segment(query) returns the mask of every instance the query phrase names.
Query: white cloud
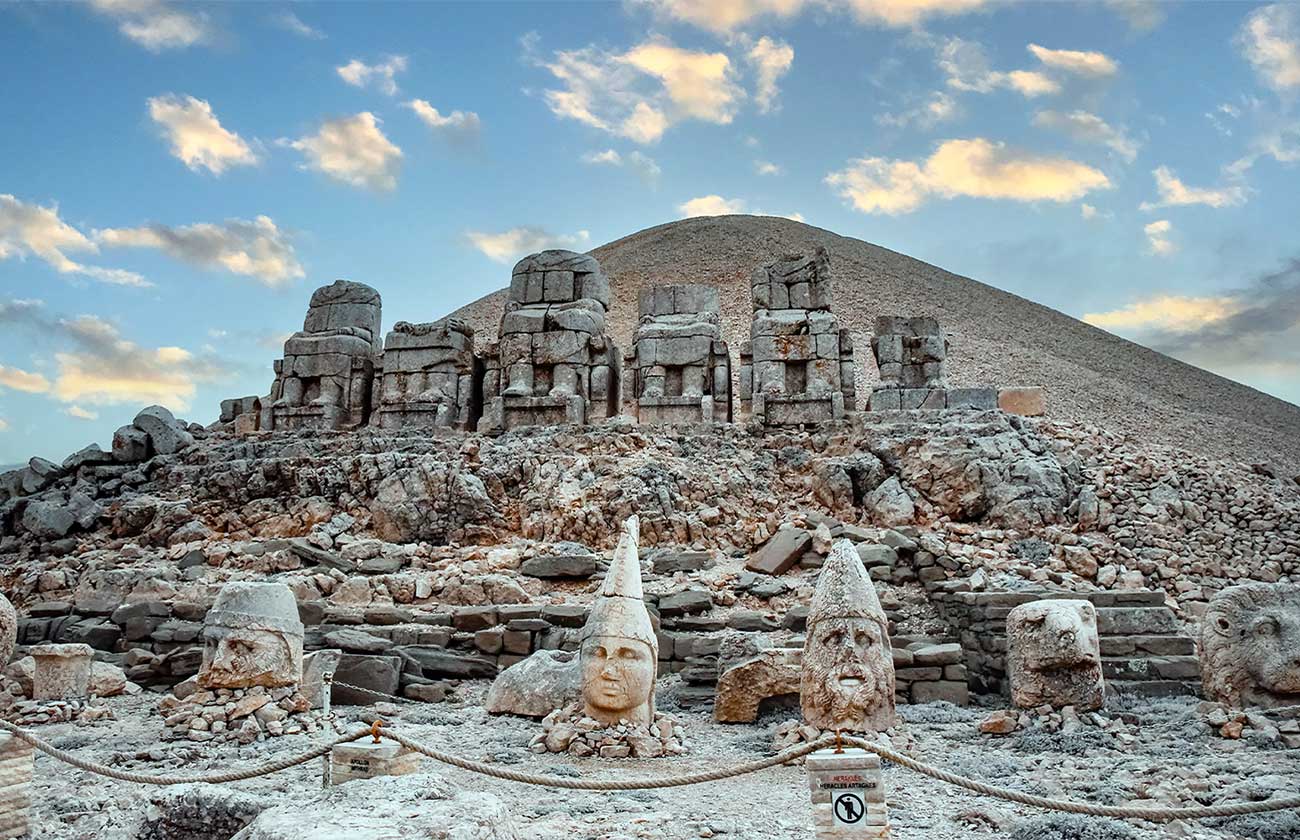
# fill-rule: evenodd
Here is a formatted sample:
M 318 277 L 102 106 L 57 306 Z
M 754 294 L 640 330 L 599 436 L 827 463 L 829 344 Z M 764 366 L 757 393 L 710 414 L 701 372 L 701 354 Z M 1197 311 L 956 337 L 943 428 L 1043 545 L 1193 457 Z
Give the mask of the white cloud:
M 269 217 L 259 216 L 252 220 L 231 219 L 220 224 L 202 223 L 179 227 L 171 227 L 158 224 L 135 228 L 101 230 L 96 233 L 96 240 L 107 246 L 155 248 L 187 263 L 210 269 L 222 269 L 237 274 L 254 277 L 271 288 L 284 286 L 306 274 L 298 260 L 290 239 Z
M 980 44 L 957 37 L 946 38 L 939 46 L 938 63 L 940 70 L 944 73 L 947 86 L 955 90 L 970 92 L 985 93 L 1001 88 L 1014 90 L 1029 98 L 1056 93 L 1060 90 L 1059 84 L 1049 77 L 1037 71 L 1017 70 L 1009 72 L 994 71 L 990 67 L 986 53 Z
M 1111 126 L 1098 116 L 1083 110 L 1076 110 L 1069 113 L 1047 110 L 1036 113 L 1033 120 L 1034 125 L 1062 132 L 1081 142 L 1096 144 L 1108 147 L 1125 160 L 1132 163 L 1136 158 L 1139 145 L 1127 135 L 1125 131 Z
M 0 194 L 0 260 L 14 257 L 23 258 L 34 255 L 62 274 L 80 275 L 109 284 L 143 287 L 152 285 L 138 274 L 129 271 L 82 264 L 71 259 L 65 252 L 97 253 L 99 249 L 95 242 L 59 218 L 57 206 L 47 207 L 25 203 L 8 194 Z
M 660 38 L 653 38 L 625 52 L 610 52 L 591 46 L 578 50 L 558 51 L 550 61 L 539 61 L 564 87 L 544 91 L 544 97 L 552 113 L 643 144 L 656 142 L 671 125 L 691 118 L 722 125 L 731 122 L 745 94 L 735 80 L 735 71 L 726 53 L 698 52 L 679 48 Z
M 1237 37 L 1238 46 L 1267 85 L 1279 91 L 1300 88 L 1300 8 L 1289 2 L 1256 8 L 1246 19 Z
M 760 175 L 778 175 L 782 173 L 782 168 L 773 162 L 759 160 L 754 162 L 756 173 Z
M 226 129 L 221 125 L 208 102 L 191 96 L 180 97 L 171 94 L 148 99 L 149 116 L 162 128 L 171 145 L 171 153 L 193 171 L 205 168 L 218 176 L 229 167 L 254 164 L 258 159 L 248 145 L 239 135 Z
M 1172 231 L 1172 224 L 1167 220 L 1158 220 L 1145 225 L 1143 229 L 1148 239 L 1150 253 L 1160 256 L 1170 256 L 1177 250 L 1176 245 L 1168 238 Z
M 845 13 L 863 25 L 878 25 L 890 27 L 915 27 L 932 18 L 957 15 L 978 10 L 988 4 L 990 0 L 638 0 L 655 9 L 660 15 L 723 34 L 746 28 L 751 24 L 767 18 L 790 19 L 807 9 Z
M 91 421 L 99 419 L 99 413 L 88 410 L 78 405 L 74 404 L 65 409 L 65 413 L 74 418 Z
M 160 403 L 181 412 L 190 408 L 198 383 L 223 381 L 229 378 L 231 370 L 220 360 L 209 355 L 197 355 L 176 346 L 144 347 L 124 338 L 114 324 L 94 315 L 82 315 L 71 318 L 46 316 L 39 301 L 0 300 L 0 324 L 26 327 L 42 339 L 60 342 L 66 347 L 54 355 L 58 373 L 48 393 L 59 402 L 81 405 Z
M 592 152 L 582 156 L 582 161 L 590 165 L 604 165 L 618 167 L 624 167 L 632 171 L 644 182 L 652 185 L 656 183 L 663 172 L 656 161 L 640 152 L 635 150 L 624 155 L 612 149 L 608 149 L 598 152 Z
M 1158 202 L 1143 202 L 1140 206 L 1141 210 L 1146 211 L 1172 206 L 1203 205 L 1215 208 L 1221 208 L 1240 205 L 1246 201 L 1246 192 L 1243 187 L 1233 186 L 1220 189 L 1187 187 L 1167 166 L 1161 166 L 1153 171 L 1159 198 Z
M 406 56 L 389 56 L 385 61 L 373 65 L 369 65 L 357 59 L 353 59 L 347 64 L 336 68 L 337 73 L 346 83 L 359 88 L 363 88 L 373 83 L 379 90 L 390 96 L 396 95 L 399 89 L 395 79 L 396 75 L 406 70 L 408 61 Z
M 543 228 L 532 226 L 523 226 L 496 233 L 475 231 L 466 232 L 465 236 L 470 244 L 490 259 L 504 264 L 532 253 L 551 248 L 578 250 L 585 248 L 591 238 L 588 230 L 581 230 L 571 235 L 550 233 Z
M 1223 320 L 1243 309 L 1240 302 L 1232 296 L 1189 296 L 1165 294 L 1157 294 L 1139 300 L 1120 308 L 1103 312 L 1085 314 L 1081 320 L 1107 330 L 1132 330 L 1155 329 L 1181 331 L 1195 330 Z
M 881 125 L 902 128 L 914 125 L 921 129 L 931 128 L 938 124 L 955 118 L 960 111 L 954 97 L 942 91 L 937 91 L 932 93 L 926 101 L 917 107 L 895 114 L 884 113 L 876 116 L 875 121 Z
M 1081 217 L 1085 220 L 1110 219 L 1114 215 L 1109 212 L 1100 210 L 1096 207 L 1088 203 L 1084 202 L 1080 206 Z
M 1105 0 L 1107 6 L 1124 18 L 1132 30 L 1136 32 L 1148 32 L 1159 26 L 1165 20 L 1164 3 L 1159 0 Z
M 402 156 L 401 149 L 392 143 L 379 128 L 380 121 L 371 112 L 362 112 L 352 116 L 324 122 L 317 133 L 291 141 L 283 139 L 280 144 L 300 151 L 306 159 L 305 168 L 316 170 L 346 184 L 378 190 L 390 190 L 395 189 L 397 172 Z
M 1108 178 L 1100 171 L 1081 163 L 1064 158 L 1040 156 L 1008 149 L 1005 145 L 981 138 L 945 140 L 929 158 L 919 162 L 880 158 L 863 158 L 852 160 L 845 169 L 828 174 L 824 181 L 854 208 L 867 213 L 901 214 L 913 211 L 932 198 L 972 197 L 1021 201 L 1073 201 L 1092 191 L 1111 187 Z
M 1251 141 L 1249 153 L 1225 168 L 1225 173 L 1233 177 L 1243 176 L 1260 158 L 1269 157 L 1282 164 L 1292 164 L 1300 161 L 1300 120 L 1294 120 L 1265 130 Z
M 799 213 L 787 214 L 771 213 L 758 209 L 749 209 L 744 199 L 728 199 L 716 194 L 711 194 L 691 199 L 677 206 L 677 210 L 682 218 L 743 214 L 766 216 L 776 216 L 802 222 L 805 218 Z
M 50 382 L 46 377 L 38 373 L 34 373 L 15 368 L 0 365 L 0 387 L 28 393 L 44 393 L 50 389 Z
M 1118 71 L 1118 64 L 1103 53 L 1092 51 L 1060 50 L 1050 49 L 1032 43 L 1026 48 L 1046 66 L 1084 77 L 1099 78 L 1114 76 Z
M 755 70 L 757 77 L 755 100 L 761 113 L 766 113 L 773 109 L 778 92 L 777 81 L 789 71 L 794 59 L 794 50 L 786 43 L 763 36 L 747 52 L 746 57 Z
M 4 418 L 0 416 L 0 432 L 8 431 L 11 427 L 8 421 Z
M 454 143 L 465 144 L 477 143 L 481 130 L 481 122 L 477 112 L 454 110 L 444 115 L 427 101 L 420 99 L 413 99 L 403 105 L 412 110 L 422 122 L 438 134 Z
M 287 10 L 271 17 L 271 21 L 274 25 L 301 37 L 312 40 L 323 40 L 327 37 L 323 32 L 301 20 L 294 12 Z
M 91 6 L 97 11 L 118 20 L 119 32 L 152 52 L 185 48 L 210 41 L 215 34 L 206 13 L 185 10 L 159 0 L 91 0 Z

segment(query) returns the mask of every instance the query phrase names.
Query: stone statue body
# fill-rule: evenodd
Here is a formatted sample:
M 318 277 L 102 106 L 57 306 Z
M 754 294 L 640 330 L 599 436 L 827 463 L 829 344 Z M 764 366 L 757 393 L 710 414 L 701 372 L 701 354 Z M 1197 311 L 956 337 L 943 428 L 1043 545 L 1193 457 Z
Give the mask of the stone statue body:
M 1256 706 L 1268 708 L 1300 704 L 1300 586 L 1293 584 L 1270 584 L 1256 582 L 1227 588 L 1212 598 L 1202 622 L 1200 649 L 1203 688 L 1207 697 L 1237 708 Z
M 611 564 L 583 632 L 580 654 L 583 711 L 585 715 L 607 726 L 627 722 L 648 727 L 654 722 L 654 686 L 657 673 L 657 641 L 643 597 L 637 548 L 639 522 L 632 516 L 625 524 Z
M 225 585 L 205 619 L 203 628 L 204 650 L 198 678 L 199 685 L 205 688 L 239 689 L 260 686 L 271 688 L 297 685 L 301 682 L 303 665 L 303 627 L 298 618 L 296 600 L 287 586 L 274 583 L 231 582 Z
M 807 723 L 822 729 L 875 733 L 893 726 L 895 718 L 895 679 L 886 618 L 872 584 L 851 541 L 841 539 L 835 543 L 820 576 L 810 610 L 803 654 L 800 691 L 802 712 Z

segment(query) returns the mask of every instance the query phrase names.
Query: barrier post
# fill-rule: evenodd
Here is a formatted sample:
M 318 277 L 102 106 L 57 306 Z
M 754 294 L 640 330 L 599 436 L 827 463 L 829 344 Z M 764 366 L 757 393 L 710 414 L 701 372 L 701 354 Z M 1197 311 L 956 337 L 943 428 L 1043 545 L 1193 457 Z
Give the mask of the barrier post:
M 890 834 L 879 755 L 857 748 L 839 750 L 824 749 L 812 753 L 805 759 L 813 811 L 816 840 L 888 840 Z
M 330 722 L 330 715 L 333 675 L 332 671 L 327 671 L 322 674 L 322 692 L 321 696 L 322 710 L 322 716 L 325 724 L 328 728 Z M 332 771 L 331 756 L 327 754 L 322 757 L 322 788 L 329 788 L 332 784 Z
M 0 732 L 0 837 L 4 840 L 28 836 L 34 759 L 34 747 L 8 732 Z

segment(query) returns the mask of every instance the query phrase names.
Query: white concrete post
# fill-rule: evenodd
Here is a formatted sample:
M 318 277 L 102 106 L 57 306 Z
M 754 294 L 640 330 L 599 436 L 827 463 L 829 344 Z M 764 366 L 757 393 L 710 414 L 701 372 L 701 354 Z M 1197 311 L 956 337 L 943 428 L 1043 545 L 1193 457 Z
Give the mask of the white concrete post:
M 806 765 L 813 811 L 816 840 L 888 840 L 890 835 L 879 756 L 856 747 L 837 752 L 831 749 L 817 751 L 807 756 Z
M 28 836 L 33 772 L 33 747 L 10 733 L 0 733 L 0 840 L 6 840 Z

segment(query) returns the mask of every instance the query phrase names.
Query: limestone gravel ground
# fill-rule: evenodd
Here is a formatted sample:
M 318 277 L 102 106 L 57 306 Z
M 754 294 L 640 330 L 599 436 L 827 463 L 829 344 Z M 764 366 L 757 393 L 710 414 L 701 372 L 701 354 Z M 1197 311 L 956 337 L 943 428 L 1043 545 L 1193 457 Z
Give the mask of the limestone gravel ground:
M 1295 754 L 1258 739 L 1222 740 L 1200 719 L 1195 698 L 1133 702 L 1104 711 L 1112 727 L 1084 726 L 1070 734 L 1031 730 L 1000 737 L 978 734 L 977 726 L 990 710 L 937 703 L 899 708 L 915 757 L 996 784 L 1033 793 L 1110 804 L 1138 803 L 1155 807 L 1259 799 L 1300 791 L 1300 763 Z M 684 788 L 608 793 L 566 791 L 500 781 L 425 761 L 429 789 L 492 793 L 508 808 L 518 837 L 542 840 L 624 840 L 628 838 L 733 838 L 747 840 L 812 840 L 807 784 L 801 767 L 775 768 L 742 778 Z M 487 685 L 465 685 L 456 698 L 444 704 L 403 704 L 394 725 L 416 739 L 454 753 L 530 772 L 588 778 L 665 776 L 711 769 L 769 754 L 773 731 L 790 713 L 774 709 L 754 725 L 725 726 L 712 723 L 707 711 L 672 709 L 671 687 L 664 697 L 669 711 L 686 723 L 690 754 L 674 759 L 602 761 L 528 752 L 527 744 L 539 725 L 529 719 L 488 716 L 480 704 Z M 1158 838 L 1278 840 L 1300 837 L 1300 815 L 1285 812 L 1261 817 L 1157 825 L 1050 814 L 972 794 L 886 764 L 890 817 L 897 840 L 954 840 L 973 837 L 1010 837 L 1016 840 L 1151 840 Z M 107 700 L 117 720 L 42 727 L 40 735 L 82 756 L 145 773 L 216 771 L 301 752 L 316 741 L 311 737 L 283 738 L 251 746 L 159 743 L 155 694 Z M 38 754 L 32 820 L 35 840 L 115 840 L 141 837 L 141 825 L 160 790 L 93 776 Z M 311 798 L 320 796 L 320 764 L 316 763 L 229 786 L 271 805 L 298 804 L 302 809 L 303 838 L 314 836 Z M 405 836 L 398 824 L 413 814 L 375 795 L 375 785 L 356 786 L 355 807 L 372 818 L 390 812 L 394 829 L 354 840 Z M 225 837 L 214 814 L 200 832 L 171 840 Z M 355 724 L 368 710 L 343 707 Z M 461 838 L 452 824 L 433 837 Z

